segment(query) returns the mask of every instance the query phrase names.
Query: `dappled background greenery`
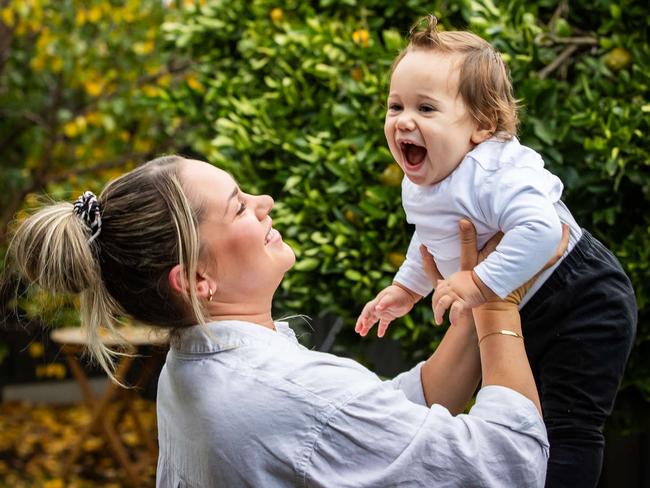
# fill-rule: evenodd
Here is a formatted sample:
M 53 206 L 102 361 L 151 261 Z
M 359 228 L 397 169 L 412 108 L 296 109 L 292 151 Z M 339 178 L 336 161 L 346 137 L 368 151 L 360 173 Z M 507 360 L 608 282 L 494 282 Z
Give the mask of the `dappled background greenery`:
M 181 117 L 183 145 L 233 172 L 247 191 L 271 193 L 278 201 L 273 219 L 298 255 L 298 263 L 285 280 L 277 304 L 280 313 L 320 314 L 328 310 L 344 319 L 345 326 L 338 338 L 334 351 L 363 354 L 352 328 L 361 306 L 390 281 L 401 261 L 410 235 L 400 205 L 400 174 L 387 149 L 383 134 L 387 73 L 413 22 L 426 13 L 435 12 L 445 29 L 469 28 L 495 44 L 509 64 L 517 96 L 522 102 L 520 139 L 543 154 L 549 168 L 565 182 L 565 199 L 578 221 L 614 250 L 635 283 L 640 310 L 639 334 L 624 384 L 650 401 L 650 381 L 648 365 L 648 321 L 650 229 L 649 192 L 650 49 L 647 42 L 650 9 L 639 2 L 583 1 L 522 1 L 397 2 L 377 1 L 285 2 L 282 8 L 272 1 L 220 2 L 190 9 L 183 21 L 165 23 L 162 31 L 175 50 L 190 57 L 203 91 L 170 90 L 160 98 L 166 114 Z M 431 308 L 425 302 L 389 331 L 398 340 L 409 363 L 425 357 L 436 344 L 442 332 L 431 327 Z
M 565 181 L 565 199 L 578 220 L 616 253 L 634 282 L 640 311 L 638 337 L 622 388 L 646 405 L 650 402 L 649 325 L 650 191 L 649 183 L 650 51 L 648 40 L 650 9 L 644 2 L 599 0 L 556 1 L 491 0 L 427 1 L 352 0 L 275 1 L 157 1 L 3 0 L 0 15 L 0 245 L 5 247 L 8 225 L 13 215 L 36 205 L 38 193 L 72 200 L 84 189 L 100 190 L 105 180 L 159 153 L 175 152 L 202 157 L 232 172 L 246 191 L 270 193 L 277 199 L 273 220 L 298 255 L 297 264 L 284 281 L 276 303 L 277 316 L 299 313 L 342 317 L 344 325 L 333 350 L 371 362 L 352 327 L 362 305 L 389 282 L 404 256 L 411 230 L 405 224 L 400 202 L 400 171 L 391 158 L 383 134 L 387 73 L 413 22 L 427 13 L 436 13 L 444 29 L 471 29 L 494 44 L 503 54 L 511 70 L 517 96 L 522 102 L 520 139 L 543 154 L 549 168 Z M 428 355 L 443 333 L 431 326 L 431 310 L 425 302 L 390 328 L 390 338 L 397 340 L 408 365 Z M 75 310 L 34 291 L 16 305 L 10 293 L 3 296 L 7 312 L 53 324 L 76 321 Z M 624 416 L 623 428 L 634 428 L 633 417 Z

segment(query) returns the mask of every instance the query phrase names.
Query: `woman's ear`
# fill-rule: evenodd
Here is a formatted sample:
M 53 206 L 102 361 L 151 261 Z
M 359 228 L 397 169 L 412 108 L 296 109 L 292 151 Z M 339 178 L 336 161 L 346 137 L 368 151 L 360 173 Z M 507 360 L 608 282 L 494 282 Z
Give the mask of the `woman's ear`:
M 168 281 L 171 289 L 175 292 L 181 295 L 189 293 L 189 286 L 183 268 L 180 264 L 176 264 L 170 271 L 168 275 Z M 196 291 L 198 296 L 202 298 L 211 300 L 211 296 L 216 292 L 216 282 L 207 276 L 202 275 L 197 273 L 196 280 Z

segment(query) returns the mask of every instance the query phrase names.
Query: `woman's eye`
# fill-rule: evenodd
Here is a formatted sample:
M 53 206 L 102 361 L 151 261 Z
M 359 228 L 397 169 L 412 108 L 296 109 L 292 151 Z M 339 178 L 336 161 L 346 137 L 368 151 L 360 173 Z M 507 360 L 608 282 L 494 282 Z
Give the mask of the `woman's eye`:
M 247 208 L 245 204 L 242 202 L 236 214 L 237 216 L 243 213 L 246 209 Z

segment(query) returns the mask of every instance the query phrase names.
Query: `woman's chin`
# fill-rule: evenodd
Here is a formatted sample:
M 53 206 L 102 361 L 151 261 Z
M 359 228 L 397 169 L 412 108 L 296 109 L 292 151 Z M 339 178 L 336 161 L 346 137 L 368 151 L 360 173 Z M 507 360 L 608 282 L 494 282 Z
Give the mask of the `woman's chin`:
M 288 259 L 288 265 L 286 271 L 289 271 L 294 265 L 296 261 L 296 256 L 293 250 L 288 244 L 284 243 L 284 247 L 285 245 L 287 249 Z

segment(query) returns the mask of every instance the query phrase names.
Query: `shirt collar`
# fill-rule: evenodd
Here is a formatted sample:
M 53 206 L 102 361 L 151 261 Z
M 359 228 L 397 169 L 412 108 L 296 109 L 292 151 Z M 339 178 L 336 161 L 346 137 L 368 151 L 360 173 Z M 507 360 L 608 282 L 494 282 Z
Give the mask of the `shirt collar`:
M 208 353 L 224 351 L 255 342 L 268 344 L 280 342 L 285 344 L 289 343 L 298 344 L 295 334 L 286 322 L 280 321 L 274 322 L 275 330 L 250 322 L 235 320 L 212 321 L 205 326 L 197 325 L 180 329 L 177 340 L 172 341 L 172 348 L 181 353 Z

